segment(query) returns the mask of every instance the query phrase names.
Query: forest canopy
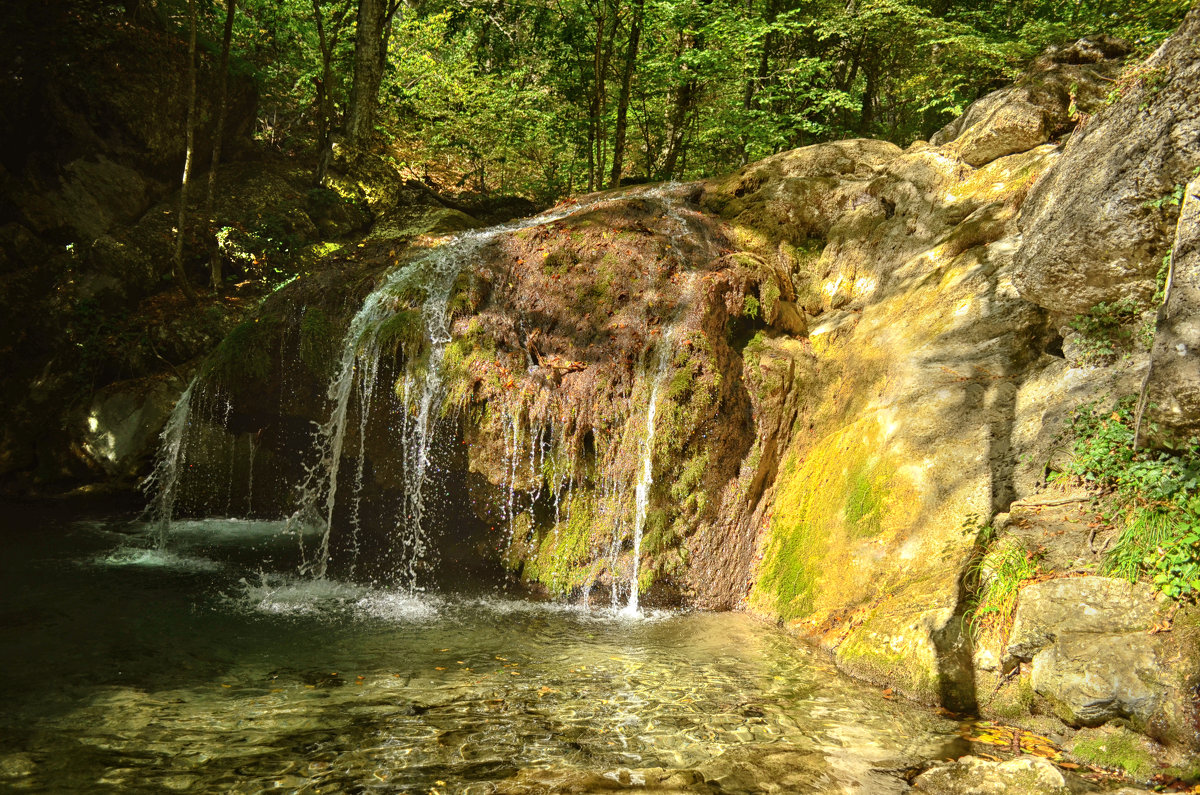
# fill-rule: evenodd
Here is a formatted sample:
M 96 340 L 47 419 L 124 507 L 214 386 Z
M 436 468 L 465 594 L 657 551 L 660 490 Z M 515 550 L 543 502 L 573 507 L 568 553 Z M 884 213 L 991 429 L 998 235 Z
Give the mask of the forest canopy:
M 254 78 L 261 96 L 257 137 L 273 146 L 292 152 L 317 151 L 343 133 L 380 150 L 406 174 L 452 191 L 523 195 L 538 201 L 633 181 L 693 178 L 719 172 L 785 149 L 847 137 L 878 137 L 903 145 L 927 137 L 983 94 L 1013 79 L 1043 47 L 1099 33 L 1125 39 L 1143 56 L 1164 39 L 1190 6 L 1185 0 L 706 0 L 241 0 L 235 5 L 231 68 Z M 218 56 L 230 0 L 126 0 L 124 13 L 156 20 L 185 34 L 194 4 L 201 47 Z

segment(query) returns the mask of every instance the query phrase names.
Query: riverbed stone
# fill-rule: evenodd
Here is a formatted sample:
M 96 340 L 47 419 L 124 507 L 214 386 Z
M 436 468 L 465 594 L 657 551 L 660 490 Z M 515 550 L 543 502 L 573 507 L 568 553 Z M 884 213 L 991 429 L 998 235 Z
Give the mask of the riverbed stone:
M 913 781 L 913 790 L 931 795 L 1026 795 L 1033 793 L 1064 795 L 1073 792 L 1062 772 L 1044 758 L 1026 756 L 1006 761 L 991 761 L 973 756 L 964 756 L 956 761 L 931 768 L 920 775 Z

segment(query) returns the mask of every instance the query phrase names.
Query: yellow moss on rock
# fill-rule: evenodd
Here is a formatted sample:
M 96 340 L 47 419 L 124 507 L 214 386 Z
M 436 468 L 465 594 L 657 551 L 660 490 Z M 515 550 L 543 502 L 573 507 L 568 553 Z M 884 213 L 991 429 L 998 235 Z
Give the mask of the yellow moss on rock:
M 908 490 L 886 452 L 882 428 L 870 417 L 820 440 L 801 460 L 795 451 L 785 461 L 779 475 L 771 525 L 750 602 L 758 608 L 789 621 L 807 616 L 817 608 L 817 588 L 822 601 L 842 602 L 840 595 L 863 586 L 856 579 L 867 572 L 853 565 L 863 546 L 886 544 L 895 530 L 910 523 L 913 502 L 907 498 Z M 837 577 L 825 576 L 829 571 L 837 571 Z

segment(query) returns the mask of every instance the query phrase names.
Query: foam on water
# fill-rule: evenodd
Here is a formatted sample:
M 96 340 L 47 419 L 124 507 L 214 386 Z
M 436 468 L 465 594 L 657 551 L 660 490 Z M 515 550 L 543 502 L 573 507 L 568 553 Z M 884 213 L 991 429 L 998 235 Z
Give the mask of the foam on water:
M 377 589 L 370 586 L 325 579 L 263 577 L 257 584 L 242 579 L 240 591 L 229 597 L 235 608 L 244 611 L 287 616 L 312 616 L 343 620 L 347 618 L 371 618 L 405 623 L 435 618 L 438 614 L 439 601 L 434 597 Z
M 122 547 L 116 550 L 96 556 L 93 561 L 96 565 L 118 567 L 133 567 L 167 569 L 195 573 L 216 572 L 224 568 L 220 562 L 202 557 L 190 556 L 159 548 Z

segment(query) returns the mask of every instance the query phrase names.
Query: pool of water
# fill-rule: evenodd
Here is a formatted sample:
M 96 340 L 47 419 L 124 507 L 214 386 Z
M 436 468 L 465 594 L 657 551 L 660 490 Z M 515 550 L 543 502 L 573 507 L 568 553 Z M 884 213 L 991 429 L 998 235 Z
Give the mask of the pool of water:
M 530 601 L 502 593 L 414 594 L 344 582 L 304 580 L 284 573 L 294 542 L 271 523 L 211 519 L 178 526 L 167 551 L 153 550 L 146 527 L 119 521 L 22 518 L 10 511 L 0 568 L 0 790 L 53 792 L 542 793 L 650 789 L 661 792 L 891 792 L 906 789 L 899 771 L 923 760 L 960 754 L 957 724 L 845 678 L 826 659 L 770 626 L 738 614 L 652 611 L 634 619 L 608 610 Z

